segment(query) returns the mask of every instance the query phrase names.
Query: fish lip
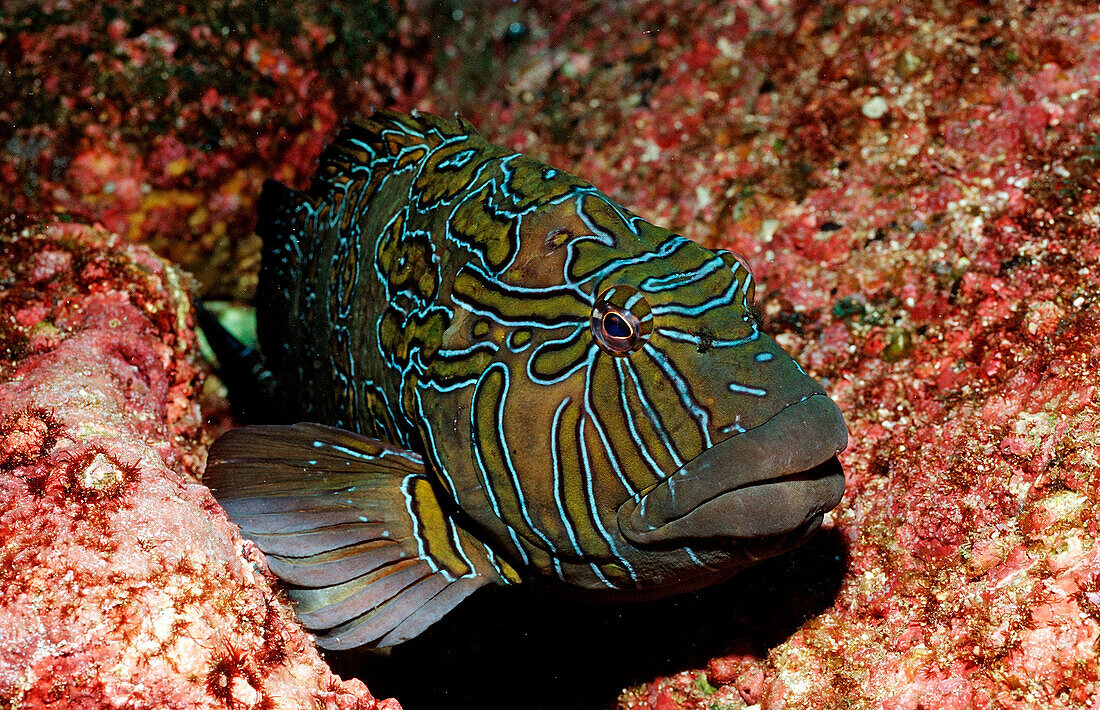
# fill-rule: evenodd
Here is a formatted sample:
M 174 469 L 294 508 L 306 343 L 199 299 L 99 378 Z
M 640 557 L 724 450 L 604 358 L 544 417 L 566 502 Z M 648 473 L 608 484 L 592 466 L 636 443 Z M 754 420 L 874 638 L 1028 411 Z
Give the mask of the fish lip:
M 844 491 L 843 473 L 837 455 L 847 446 L 847 430 L 838 406 L 824 394 L 813 394 L 784 408 L 763 424 L 715 444 L 643 494 L 624 502 L 617 511 L 617 522 L 624 538 L 637 546 L 705 538 L 743 539 L 764 537 L 818 526 L 824 514 L 838 503 Z

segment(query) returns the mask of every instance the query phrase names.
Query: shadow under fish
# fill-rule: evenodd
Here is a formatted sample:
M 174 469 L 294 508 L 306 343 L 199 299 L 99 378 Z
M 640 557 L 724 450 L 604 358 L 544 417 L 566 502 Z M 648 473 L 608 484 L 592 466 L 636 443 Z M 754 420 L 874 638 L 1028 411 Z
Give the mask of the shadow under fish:
M 260 198 L 258 231 L 264 242 L 257 306 L 260 349 L 272 375 L 270 413 L 275 420 L 306 423 L 243 427 L 227 433 L 212 446 L 204 479 L 241 531 L 264 551 L 272 571 L 286 582 L 300 619 L 324 648 L 386 647 L 417 636 L 479 587 L 530 581 L 594 599 L 653 599 L 709 585 L 805 541 L 842 496 L 845 480 L 836 456 L 848 442 L 842 414 L 817 383 L 760 328 L 751 311 L 754 281 L 745 260 L 727 250 L 712 251 L 638 217 L 580 179 L 483 140 L 467 123 L 430 116 L 377 112 L 362 125 L 347 128 L 325 151 L 309 189 L 301 194 L 269 180 Z

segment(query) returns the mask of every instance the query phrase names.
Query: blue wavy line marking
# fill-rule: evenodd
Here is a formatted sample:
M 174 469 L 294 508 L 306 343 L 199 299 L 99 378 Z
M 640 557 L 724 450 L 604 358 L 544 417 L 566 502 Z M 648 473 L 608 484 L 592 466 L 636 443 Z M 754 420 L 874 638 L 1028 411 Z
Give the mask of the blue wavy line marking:
M 640 282 L 639 289 L 651 293 L 655 293 L 672 290 L 697 282 L 716 272 L 726 265 L 719 255 L 706 261 L 694 270 L 674 273 L 663 276 L 648 277 Z
M 555 544 L 536 526 L 531 517 L 518 475 L 511 457 L 504 428 L 504 411 L 510 386 L 511 373 L 508 367 L 502 363 L 495 363 L 487 369 L 486 373 L 494 369 L 500 369 L 505 377 L 497 408 L 496 428 L 500 443 L 501 451 L 501 456 L 516 494 L 519 505 L 519 510 L 524 521 L 535 535 L 553 552 L 559 552 Z
M 618 551 L 612 537 L 603 523 L 596 508 L 596 499 L 593 485 L 594 477 L 591 473 L 592 469 L 588 455 L 584 425 L 587 419 L 587 412 L 583 411 L 579 420 L 580 428 L 580 439 L 583 464 L 582 474 L 586 479 L 587 494 L 586 496 L 591 516 L 597 530 L 606 543 L 612 556 L 621 563 L 633 580 L 637 581 L 636 575 L 631 565 Z M 606 580 L 601 573 L 600 578 L 611 587 L 615 586 Z M 608 452 L 608 460 L 614 460 L 613 456 Z M 627 491 L 631 490 L 628 486 Z
M 584 557 L 574 530 L 574 526 L 567 516 L 562 498 L 562 476 L 559 440 L 561 419 L 565 409 L 572 401 L 567 396 L 559 405 L 553 416 L 550 435 L 551 439 L 551 466 L 553 478 L 553 495 L 560 519 L 570 541 L 574 553 L 579 557 Z

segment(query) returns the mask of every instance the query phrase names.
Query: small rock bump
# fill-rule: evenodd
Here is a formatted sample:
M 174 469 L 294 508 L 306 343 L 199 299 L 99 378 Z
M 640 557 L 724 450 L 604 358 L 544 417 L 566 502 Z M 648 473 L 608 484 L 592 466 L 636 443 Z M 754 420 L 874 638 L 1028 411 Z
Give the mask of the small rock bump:
M 861 111 L 865 117 L 872 119 L 878 119 L 883 117 L 886 113 L 889 107 L 885 99 L 880 96 L 873 96 L 862 104 Z
M 102 495 L 113 495 L 118 493 L 124 485 L 126 476 L 122 468 L 102 453 L 97 453 L 82 466 L 75 467 L 73 471 L 73 482 L 81 489 L 86 492 Z

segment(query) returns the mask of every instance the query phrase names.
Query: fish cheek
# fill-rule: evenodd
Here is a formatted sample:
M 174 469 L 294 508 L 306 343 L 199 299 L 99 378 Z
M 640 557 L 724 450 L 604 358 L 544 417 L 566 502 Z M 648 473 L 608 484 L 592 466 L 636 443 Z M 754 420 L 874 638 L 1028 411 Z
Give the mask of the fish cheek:
M 638 398 L 639 408 L 633 412 L 636 419 L 647 421 L 659 437 L 662 448 L 674 462 L 683 462 L 701 453 L 707 444 L 707 426 L 712 417 L 701 395 L 698 367 L 690 358 L 695 349 L 690 346 L 663 338 L 652 337 L 648 346 L 624 359 L 627 367 L 627 380 L 631 393 Z M 671 469 L 679 468 L 676 463 Z M 666 467 L 665 474 L 671 473 Z

